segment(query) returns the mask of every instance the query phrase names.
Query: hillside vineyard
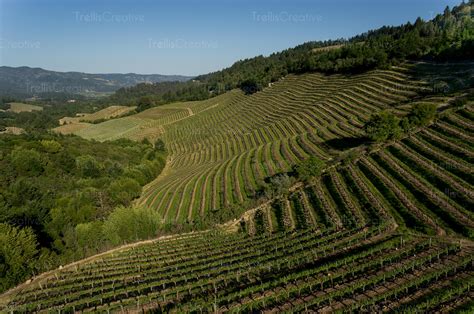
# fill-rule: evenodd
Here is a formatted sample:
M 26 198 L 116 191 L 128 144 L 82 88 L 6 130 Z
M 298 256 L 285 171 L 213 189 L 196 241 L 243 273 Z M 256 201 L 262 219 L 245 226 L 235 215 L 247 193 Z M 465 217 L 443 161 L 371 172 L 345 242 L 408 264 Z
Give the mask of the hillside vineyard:
M 96 124 L 85 123 L 75 133 L 85 138 L 103 141 L 121 138 L 163 140 L 169 153 L 166 167 L 160 175 L 145 187 L 137 203 L 157 211 L 165 222 L 186 222 L 236 204 L 247 209 L 241 217 L 207 230 L 168 236 L 119 248 L 44 274 L 5 293 L 1 300 L 14 312 L 78 311 L 123 312 L 280 312 L 284 311 L 407 312 L 472 312 L 474 305 L 474 245 L 474 187 L 474 103 L 470 100 L 461 105 L 453 104 L 469 90 L 454 94 L 433 94 L 437 81 L 473 75 L 473 63 L 440 64 L 430 63 L 407 63 L 401 66 L 349 76 L 312 74 L 288 75 L 257 94 L 245 95 L 238 89 L 207 100 L 167 104 L 125 117 Z M 365 147 L 357 141 L 364 136 L 364 126 L 373 113 L 388 109 L 400 116 L 407 115 L 415 104 L 435 104 L 437 109 L 437 120 L 379 145 Z M 287 191 L 263 202 L 250 205 L 265 178 L 293 170 L 293 166 L 310 156 L 316 156 L 327 163 L 321 174 L 306 182 L 297 182 Z
M 372 113 L 391 108 L 400 113 L 406 113 L 415 102 L 427 102 L 440 105 L 450 100 L 445 97 L 419 97 L 423 92 L 432 88 L 426 81 L 415 79 L 411 74 L 411 64 L 401 67 L 394 67 L 390 70 L 379 70 L 352 76 L 311 74 L 289 75 L 262 92 L 248 96 L 237 90 L 203 101 L 170 104 L 150 109 L 135 115 L 98 124 L 80 130 L 75 133 L 88 139 L 111 140 L 123 137 L 139 140 L 145 137 L 163 139 L 169 152 L 167 167 L 161 176 L 145 187 L 139 203 L 156 209 L 165 220 L 181 222 L 203 215 L 213 209 L 225 208 L 231 204 L 240 204 L 253 197 L 265 178 L 283 172 L 290 171 L 292 166 L 311 155 L 327 161 L 332 159 L 336 154 L 328 143 L 340 139 L 355 138 L 363 135 L 362 127 Z M 428 73 L 446 72 L 445 66 L 430 66 Z M 450 67 L 449 71 L 465 71 L 467 64 Z

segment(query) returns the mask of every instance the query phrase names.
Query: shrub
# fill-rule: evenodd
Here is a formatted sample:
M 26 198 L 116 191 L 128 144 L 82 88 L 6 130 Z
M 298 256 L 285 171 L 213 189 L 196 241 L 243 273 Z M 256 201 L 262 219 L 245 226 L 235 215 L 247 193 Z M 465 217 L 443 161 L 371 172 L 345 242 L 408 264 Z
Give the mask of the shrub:
M 435 118 L 436 114 L 436 110 L 437 108 L 435 104 L 418 103 L 420 104 L 415 104 L 412 108 L 410 113 L 408 116 L 409 121 L 411 126 L 424 126 L 428 124 Z
M 16 169 L 20 174 L 38 175 L 44 171 L 41 155 L 36 150 L 32 149 L 16 148 L 18 149 L 13 150 L 10 155 L 12 162 Z
M 402 131 L 399 124 L 400 119 L 390 112 L 386 111 L 382 111 L 382 112 L 372 115 L 369 121 L 365 124 L 364 129 L 368 137 L 373 141 L 377 142 L 381 142 L 392 139 L 396 139 L 400 137 Z
M 89 155 L 85 155 L 81 156 L 76 157 L 76 167 L 79 173 L 79 175 L 85 178 L 95 178 L 100 176 L 101 171 L 101 167 L 99 163 L 93 156 Z
M 141 187 L 139 183 L 135 180 L 131 178 L 124 178 L 122 177 L 112 182 L 108 189 L 109 194 L 112 200 L 117 204 L 129 205 L 132 200 L 140 196 L 141 191 Z
M 104 237 L 113 245 L 118 245 L 123 243 L 146 239 L 157 235 L 162 223 L 160 215 L 155 210 L 144 207 L 133 207 L 131 208 L 122 206 L 115 209 L 109 216 L 104 223 L 103 228 Z
M 322 171 L 325 166 L 325 162 L 314 156 L 311 156 L 294 167 L 294 169 L 298 176 L 298 178 L 304 181 L 308 181 L 311 178 L 320 175 Z

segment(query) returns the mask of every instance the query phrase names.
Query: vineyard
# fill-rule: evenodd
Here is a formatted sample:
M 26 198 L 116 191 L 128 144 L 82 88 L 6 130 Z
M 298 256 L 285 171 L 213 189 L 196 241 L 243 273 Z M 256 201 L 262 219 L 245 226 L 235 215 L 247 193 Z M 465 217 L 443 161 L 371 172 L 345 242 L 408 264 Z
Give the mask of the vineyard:
M 324 174 L 313 183 L 297 189 L 286 197 L 280 198 L 261 206 L 245 217 L 245 230 L 251 235 L 281 231 L 288 232 L 296 229 L 311 228 L 322 230 L 329 228 L 358 228 L 369 225 L 376 225 L 389 221 L 401 230 L 432 236 L 443 236 L 474 239 L 474 212 L 472 163 L 473 159 L 474 107 L 471 105 L 463 109 L 446 114 L 434 125 L 375 151 L 362 154 L 356 160 L 326 170 Z
M 123 247 L 44 274 L 0 296 L 0 303 L 6 311 L 31 313 L 52 311 L 69 312 L 87 311 L 114 312 L 283 312 L 345 311 L 350 312 L 472 312 L 474 305 L 474 199 L 474 178 L 472 165 L 474 160 L 474 107 L 472 103 L 457 108 L 450 106 L 451 97 L 425 95 L 430 83 L 414 79 L 408 66 L 387 71 L 376 71 L 351 77 L 310 74 L 288 76 L 261 92 L 250 96 L 236 90 L 205 101 L 176 103 L 153 108 L 132 116 L 108 121 L 79 130 L 81 136 L 102 140 L 124 137 L 138 140 L 142 138 L 163 138 L 171 157 L 164 174 L 147 186 L 139 202 L 156 209 L 167 220 L 184 221 L 215 208 L 223 208 L 233 203 L 245 204 L 265 178 L 288 170 L 299 161 L 313 155 L 332 163 L 317 177 L 306 184 L 299 183 L 287 192 L 244 213 L 242 217 L 210 230 L 171 236 Z M 342 140 L 350 141 L 362 135 L 362 127 L 372 113 L 388 107 L 400 114 L 406 113 L 412 105 L 421 101 L 438 104 L 439 117 L 435 123 L 406 135 L 399 140 L 373 147 L 340 147 L 334 144 Z M 341 162 L 334 162 L 344 148 L 356 151 L 356 156 Z M 429 74 L 443 75 L 443 70 L 432 66 Z M 229 232 L 231 226 L 243 232 Z
M 410 100 L 442 104 L 449 100 L 444 97 L 432 97 L 422 100 L 419 95 L 430 88 L 427 82 L 413 79 L 409 65 L 385 71 L 376 71 L 348 77 L 339 75 L 326 76 L 318 74 L 290 75 L 257 94 L 245 95 L 240 91 L 235 90 L 205 101 L 177 103 L 153 108 L 132 116 L 108 121 L 80 129 L 75 133 L 85 138 L 103 141 L 125 137 L 137 140 L 148 138 L 152 140 L 160 138 L 165 142 L 170 157 L 164 174 L 145 187 L 139 203 L 156 209 L 166 221 L 179 222 L 193 219 L 199 215 L 205 215 L 212 210 L 225 208 L 233 204 L 242 204 L 253 198 L 265 179 L 279 173 L 291 170 L 292 166 L 312 154 L 324 160 L 330 160 L 338 155 L 338 148 L 333 145 L 336 141 L 362 136 L 362 127 L 372 113 L 401 104 L 396 112 L 402 113 L 409 109 Z
M 5 309 L 17 312 L 31 312 L 58 311 L 64 312 L 95 311 L 137 312 L 143 310 L 189 312 L 262 311 L 266 312 L 297 311 L 331 311 L 344 309 L 354 311 L 415 311 L 424 312 L 469 310 L 473 307 L 474 259 L 474 247 L 461 241 L 451 242 L 429 237 L 396 232 L 394 224 L 383 223 L 376 226 L 345 228 L 330 227 L 323 230 L 308 228 L 292 232 L 281 232 L 269 235 L 265 234 L 249 237 L 241 233 L 230 235 L 208 232 L 183 235 L 110 253 L 90 262 L 68 267 L 51 273 L 14 294 Z
M 83 122 L 91 122 L 95 123 L 97 121 L 104 121 L 112 118 L 119 117 L 133 111 L 136 107 L 120 106 L 110 106 L 94 113 L 80 114 L 76 117 L 65 117 L 59 120 L 59 124 L 62 125 L 75 124 Z M 67 133 L 67 127 L 59 127 L 54 130 L 60 133 Z

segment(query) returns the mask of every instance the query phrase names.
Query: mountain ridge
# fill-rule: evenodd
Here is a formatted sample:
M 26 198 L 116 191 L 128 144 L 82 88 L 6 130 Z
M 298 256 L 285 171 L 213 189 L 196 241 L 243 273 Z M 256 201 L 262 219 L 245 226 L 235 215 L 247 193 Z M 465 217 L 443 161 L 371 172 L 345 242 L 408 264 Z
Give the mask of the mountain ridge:
M 133 86 L 140 83 L 151 83 L 171 81 L 186 81 L 192 78 L 188 76 L 174 75 L 150 74 L 124 73 L 92 73 L 72 71 L 65 72 L 48 70 L 39 67 L 19 66 L 21 67 L 0 66 L 0 94 L 7 96 L 20 97 L 45 96 L 50 97 L 55 94 L 70 95 L 97 96 L 97 93 L 111 93 L 123 87 Z

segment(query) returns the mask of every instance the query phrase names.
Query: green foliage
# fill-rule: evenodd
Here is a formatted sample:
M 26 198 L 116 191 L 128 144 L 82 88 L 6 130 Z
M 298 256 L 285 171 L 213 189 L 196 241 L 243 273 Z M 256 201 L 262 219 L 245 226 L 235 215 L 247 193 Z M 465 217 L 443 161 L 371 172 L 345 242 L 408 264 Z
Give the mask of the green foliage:
M 436 116 L 437 107 L 435 104 L 423 103 L 418 103 L 413 106 L 409 114 L 401 119 L 397 118 L 392 112 L 385 111 L 372 115 L 369 121 L 363 127 L 368 138 L 375 142 L 383 142 L 389 140 L 400 138 L 403 133 L 408 133 L 414 128 L 428 125 Z
M 30 228 L 18 228 L 4 223 L 0 223 L 0 276 L 2 279 L 0 282 L 0 291 L 3 291 L 15 284 L 22 281 L 31 276 L 34 269 L 34 261 L 38 254 L 37 245 L 38 247 L 34 233 Z
M 127 206 L 140 195 L 142 186 L 155 178 L 165 166 L 165 154 L 157 150 L 149 143 L 139 143 L 127 140 L 99 143 L 71 136 L 48 135 L 32 132 L 24 135 L 1 135 L 0 144 L 0 224 L 4 223 L 33 234 L 38 242 L 44 265 L 56 266 L 60 263 L 83 257 L 109 245 L 103 236 L 92 239 L 98 225 L 118 206 Z M 38 270 L 46 268 L 33 261 L 33 267 Z M 20 277 L 16 277 L 6 285 L 16 284 Z
M 156 236 L 161 227 L 161 218 L 155 210 L 144 207 L 134 207 L 130 208 L 126 207 L 117 207 L 106 220 L 103 225 L 103 233 L 105 237 L 112 245 L 116 245 Z
M 152 101 L 156 105 L 179 101 L 200 100 L 206 99 L 215 94 L 209 91 L 207 85 L 197 81 L 189 81 L 187 82 L 162 82 L 150 84 L 142 83 L 132 87 L 122 88 L 118 90 L 108 98 L 98 101 L 103 105 L 107 104 L 108 105 L 112 104 L 128 105 L 131 103 L 139 103 L 143 96 L 150 96 Z M 136 111 L 141 111 L 138 107 Z
M 424 126 L 428 124 L 435 118 L 436 114 L 437 107 L 435 104 L 423 103 L 418 103 L 413 106 L 409 115 L 408 116 L 409 121 L 412 126 L 417 126 L 415 127 Z
M 135 111 L 140 112 L 153 107 L 156 105 L 152 97 L 148 96 L 142 96 L 137 103 L 137 107 Z
M 62 147 L 60 143 L 54 140 L 41 140 L 40 142 L 46 152 L 51 153 L 58 153 L 61 149 Z
M 382 112 L 372 115 L 370 119 L 364 126 L 365 132 L 369 139 L 376 142 L 381 142 L 393 139 L 399 138 L 402 132 L 402 130 L 399 124 L 400 119 L 390 112 L 386 111 L 382 111 Z
M 155 142 L 155 149 L 159 151 L 164 152 L 166 151 L 166 148 L 164 143 L 162 139 L 157 139 Z
M 296 165 L 294 169 L 299 179 L 304 180 L 302 181 L 307 181 L 313 177 L 319 176 L 324 168 L 325 166 L 325 162 L 314 156 L 312 156 L 307 159 L 301 162 L 297 165 Z
M 104 245 L 105 241 L 102 228 L 104 223 L 101 221 L 94 221 L 92 222 L 78 224 L 75 228 L 76 239 L 77 243 L 77 247 L 82 248 L 82 256 L 85 256 L 97 253 Z
M 191 82 L 171 82 L 152 84 L 140 84 L 134 87 L 121 89 L 110 98 L 109 102 L 127 104 L 145 95 L 150 95 L 159 104 L 182 100 L 200 100 L 220 94 L 235 88 L 241 88 L 247 95 L 257 91 L 290 73 L 300 73 L 316 71 L 326 73 L 356 73 L 378 68 L 382 69 L 405 60 L 427 59 L 445 61 L 450 59 L 467 60 L 474 58 L 474 22 L 470 16 L 470 5 L 464 3 L 428 21 L 418 18 L 414 24 L 408 23 L 396 27 L 386 26 L 351 38 L 328 41 L 312 41 L 271 55 L 267 57 L 259 56 L 235 62 L 232 66 L 220 71 L 198 76 Z
M 256 79 L 255 78 L 251 78 L 245 80 L 239 84 L 239 88 L 243 90 L 245 94 L 252 94 L 257 92 L 258 91 L 262 90 L 262 85 L 258 83 Z
M 289 193 L 289 189 L 292 185 L 294 182 L 294 178 L 289 177 L 287 174 L 280 174 L 270 178 L 269 183 L 265 186 L 265 190 L 264 192 L 266 197 L 270 199 L 276 197 L 284 196 L 288 194 Z
M 94 157 L 90 155 L 81 155 L 83 156 L 78 156 L 76 159 L 76 168 L 78 172 L 79 175 L 84 178 L 96 178 L 100 176 L 101 174 L 101 169 L 100 165 Z
M 39 152 L 33 149 L 17 148 L 10 153 L 11 160 L 17 171 L 17 172 L 21 174 L 38 175 L 43 171 L 43 162 L 41 156 Z
M 423 103 L 418 103 L 413 106 L 409 114 L 400 120 L 400 126 L 404 133 L 409 133 L 412 129 L 425 126 L 432 122 L 436 117 L 437 111 L 437 107 L 435 104 Z
M 115 204 L 122 204 L 128 206 L 132 200 L 140 196 L 141 191 L 141 187 L 139 183 L 134 179 L 125 177 L 126 178 L 120 178 L 112 182 L 109 188 L 108 187 L 108 192 Z
M 7 111 L 0 111 L 0 126 L 11 126 L 20 127 L 28 131 L 44 131 L 59 126 L 59 119 L 67 116 L 72 117 L 76 116 L 77 113 L 88 113 L 93 112 L 108 106 L 109 104 L 104 102 L 91 100 L 83 101 L 78 100 L 74 103 L 69 103 L 65 106 L 65 101 L 52 100 L 45 98 L 45 100 L 30 102 L 26 102 L 26 103 L 43 107 L 43 111 L 38 111 L 15 113 Z M 10 103 L 13 100 L 9 100 Z

